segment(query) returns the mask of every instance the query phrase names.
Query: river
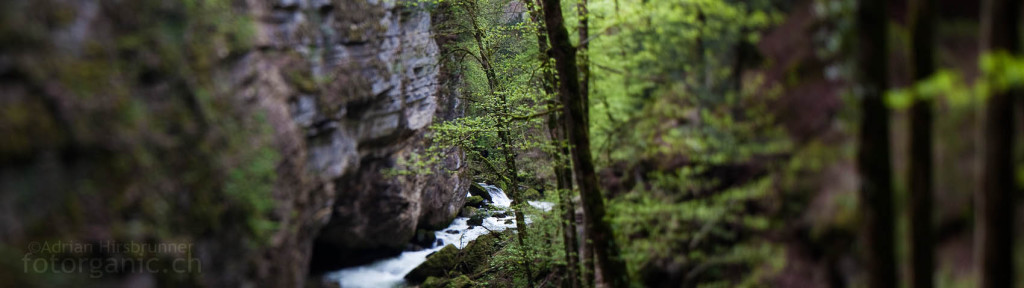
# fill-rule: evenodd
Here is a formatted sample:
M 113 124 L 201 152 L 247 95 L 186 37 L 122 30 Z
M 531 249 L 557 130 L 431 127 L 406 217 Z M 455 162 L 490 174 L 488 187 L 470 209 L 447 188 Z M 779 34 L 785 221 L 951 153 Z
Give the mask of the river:
M 401 287 L 405 286 L 404 276 L 426 260 L 428 255 L 441 249 L 445 246 L 450 244 L 461 249 L 471 241 L 492 231 L 502 231 L 506 229 L 516 227 L 512 213 L 506 213 L 506 217 L 499 218 L 493 216 L 485 218 L 481 226 L 470 227 L 467 223 L 469 217 L 458 217 L 446 228 L 435 232 L 436 240 L 431 248 L 413 251 L 405 251 L 395 257 L 384 259 L 365 265 L 352 267 L 329 273 L 325 277 L 330 281 L 336 281 L 344 288 L 354 288 Z M 490 194 L 493 206 L 499 209 L 508 210 L 512 201 L 499 187 L 483 183 L 479 183 Z M 551 211 L 553 204 L 549 202 L 538 201 L 527 201 L 530 205 L 544 211 Z M 530 223 L 529 216 L 525 222 Z M 482 209 L 479 213 L 487 213 Z

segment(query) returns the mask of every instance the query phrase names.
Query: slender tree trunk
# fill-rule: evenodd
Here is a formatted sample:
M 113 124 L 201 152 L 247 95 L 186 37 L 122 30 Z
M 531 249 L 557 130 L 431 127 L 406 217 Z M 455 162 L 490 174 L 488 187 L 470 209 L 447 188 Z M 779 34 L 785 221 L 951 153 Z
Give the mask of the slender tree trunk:
M 587 0 L 577 0 L 578 32 L 579 45 L 578 50 L 580 86 L 580 96 L 584 105 L 584 114 L 585 124 L 589 127 L 589 103 L 590 74 L 589 51 L 589 16 L 587 6 Z
M 1013 259 L 1015 204 L 1013 192 L 1016 188 L 1014 183 L 1013 146 L 1014 135 L 1013 100 L 1020 93 L 1016 91 L 1000 91 L 990 96 L 987 101 L 984 115 L 985 119 L 983 155 L 984 160 L 982 186 L 977 195 L 976 217 L 978 230 L 979 288 L 1014 287 L 1014 263 Z M 1019 32 L 1021 5 L 1021 0 L 985 0 L 982 7 L 982 52 L 1006 51 L 1020 54 L 1020 43 Z
M 499 133 L 505 154 L 506 165 L 509 167 L 510 179 L 508 188 L 512 193 L 514 214 L 516 221 L 518 243 L 522 249 L 523 265 L 526 275 L 528 286 L 533 287 L 533 283 L 530 254 L 529 249 L 525 243 L 525 239 L 527 232 L 525 218 L 520 206 L 526 204 L 518 188 L 518 171 L 516 165 L 514 148 L 507 130 L 509 126 L 505 125 Z M 505 96 L 502 96 L 503 107 L 508 107 L 504 100 Z
M 546 25 L 552 48 L 551 50 L 559 77 L 559 93 L 566 108 L 566 118 L 568 137 L 572 146 L 572 161 L 583 204 L 588 237 L 594 245 L 597 261 L 603 280 L 613 287 L 627 287 L 629 284 L 624 262 L 619 257 L 619 251 L 609 224 L 605 218 L 604 198 L 598 188 L 590 148 L 583 100 L 581 96 L 575 48 L 570 41 L 568 31 L 565 27 L 559 0 L 545 0 L 543 7 Z
M 578 50 L 580 86 L 580 97 L 583 104 L 583 110 L 585 127 L 589 127 L 589 99 L 590 77 L 589 54 L 589 22 L 587 6 L 587 0 L 577 0 L 577 6 L 578 26 L 577 28 L 578 38 L 580 42 Z M 589 249 L 583 255 L 583 274 L 586 287 L 594 287 L 595 260 L 592 245 L 584 245 L 585 249 Z M 616 12 L 619 3 L 616 0 Z M 584 215 L 585 219 L 588 216 Z
M 910 169 L 909 205 L 910 233 L 910 288 L 933 288 L 934 254 L 932 214 L 933 206 L 933 123 L 933 100 L 917 98 L 911 110 Z M 919 81 L 929 78 L 934 71 L 934 1 L 930 0 L 913 0 L 912 5 L 912 25 L 913 77 Z
M 861 182 L 861 206 L 863 211 L 865 268 L 868 275 L 868 287 L 879 288 L 889 288 L 896 287 L 896 277 L 895 260 L 893 249 L 893 214 L 890 153 L 889 112 L 883 101 L 883 94 L 887 87 L 887 66 L 888 62 L 887 47 L 887 0 L 861 0 L 858 10 L 858 31 L 861 43 L 858 57 L 860 90 L 862 94 L 862 114 L 858 160 Z
M 563 238 L 567 269 L 568 287 L 575 288 L 580 287 L 579 280 L 578 247 L 575 220 L 575 209 L 571 194 L 573 190 L 571 164 L 567 161 L 568 149 L 565 142 L 564 127 L 562 120 L 561 113 L 556 112 L 549 115 L 548 125 L 551 141 L 562 155 L 552 155 L 554 173 L 556 177 L 557 192 L 561 201 Z M 541 13 L 532 0 L 522 0 L 529 11 L 532 20 L 536 26 L 536 34 L 538 46 L 538 60 L 542 66 L 542 83 L 543 91 L 548 95 L 555 95 L 555 78 L 552 70 L 548 68 L 550 57 L 547 53 L 548 49 L 547 36 L 544 30 Z M 547 109 L 557 109 L 556 101 L 552 101 Z
M 569 155 L 569 150 L 564 140 L 564 129 L 559 129 L 562 123 L 562 120 L 558 113 L 552 113 L 549 117 L 549 127 L 552 141 L 556 146 L 561 155 L 552 155 L 555 162 L 553 166 L 563 214 L 562 216 L 563 238 L 565 245 L 566 260 L 569 280 L 569 287 L 580 287 L 578 255 L 578 240 L 576 235 L 575 214 L 575 206 L 572 200 L 572 193 L 573 189 L 572 178 L 571 163 L 564 158 Z
M 563 207 L 564 237 L 566 258 L 570 282 L 570 287 L 580 287 L 579 275 L 578 252 L 579 248 L 575 222 L 575 206 L 572 200 L 572 194 L 571 171 L 564 171 L 569 169 L 563 169 L 558 174 L 560 184 L 559 191 Z
M 473 35 L 479 51 L 479 57 L 489 85 L 490 95 L 499 97 L 501 106 L 499 112 L 498 131 L 500 142 L 500 147 L 504 154 L 508 177 L 506 192 L 511 194 L 513 202 L 513 210 L 516 221 L 517 237 L 518 243 L 522 249 L 523 267 L 529 287 L 534 287 L 528 249 L 525 242 L 527 232 L 525 218 L 520 207 L 524 202 L 518 188 L 518 170 L 516 164 L 514 146 L 509 134 L 510 128 L 509 122 L 510 110 L 506 95 L 502 93 L 497 93 L 498 85 L 496 74 L 487 54 L 483 40 L 483 31 L 477 23 L 475 1 L 472 6 L 471 8 L 470 21 L 474 29 Z

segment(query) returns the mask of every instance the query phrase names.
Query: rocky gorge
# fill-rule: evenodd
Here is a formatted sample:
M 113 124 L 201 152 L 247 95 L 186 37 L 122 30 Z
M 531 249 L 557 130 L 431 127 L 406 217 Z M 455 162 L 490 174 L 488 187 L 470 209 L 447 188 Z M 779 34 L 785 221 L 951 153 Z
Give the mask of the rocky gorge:
M 23 287 L 84 283 L 118 284 L 136 287 L 179 285 L 215 287 L 303 287 L 311 273 L 364 263 L 400 252 L 420 229 L 434 230 L 448 226 L 464 204 L 469 184 L 462 151 L 450 149 L 442 160 L 427 167 L 432 173 L 403 176 L 387 172 L 430 146 L 429 124 L 462 116 L 464 109 L 452 84 L 460 80 L 446 70 L 432 27 L 439 20 L 410 2 L 377 0 L 117 1 L 16 1 L 0 2 L 0 132 L 12 138 L 0 143 L 0 249 L 4 270 L 17 271 L 26 245 L 35 241 L 68 240 L 91 242 L 107 240 L 192 243 L 204 270 L 186 274 L 112 272 L 116 277 L 91 278 L 71 273 L 52 280 L 48 275 L 0 272 L 0 281 Z

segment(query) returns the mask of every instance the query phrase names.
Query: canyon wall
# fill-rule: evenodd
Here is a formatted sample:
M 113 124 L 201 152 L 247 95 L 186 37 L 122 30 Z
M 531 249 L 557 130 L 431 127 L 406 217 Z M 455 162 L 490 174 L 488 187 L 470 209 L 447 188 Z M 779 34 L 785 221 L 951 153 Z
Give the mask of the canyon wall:
M 433 173 L 398 174 L 402 160 L 421 154 L 431 144 L 426 128 L 433 122 L 460 117 L 463 109 L 449 84 L 455 80 L 439 62 L 440 49 L 430 31 L 433 26 L 429 12 L 406 2 L 359 0 L 82 1 L 60 0 L 18 0 L 0 2 L 0 131 L 7 139 L 0 142 L 0 242 L 0 281 L 21 287 L 50 286 L 71 283 L 127 284 L 142 287 L 170 284 L 211 287 L 240 286 L 300 287 L 307 281 L 312 255 L 316 251 L 315 269 L 351 265 L 402 249 L 417 229 L 443 227 L 458 213 L 468 188 L 461 150 L 447 150 L 442 160 L 425 168 Z M 42 241 L 77 241 L 94 244 L 106 240 L 190 243 L 203 269 L 186 273 L 134 273 L 122 267 L 96 278 L 82 273 L 22 273 L 28 245 Z M 60 257 L 92 258 L 113 257 L 86 253 Z

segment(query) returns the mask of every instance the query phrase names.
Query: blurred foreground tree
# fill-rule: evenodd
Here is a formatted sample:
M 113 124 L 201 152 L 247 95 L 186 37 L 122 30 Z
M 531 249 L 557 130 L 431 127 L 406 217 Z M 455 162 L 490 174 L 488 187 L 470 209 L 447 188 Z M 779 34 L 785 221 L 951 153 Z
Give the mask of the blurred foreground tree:
M 865 265 L 868 275 L 868 287 L 881 288 L 896 287 L 896 274 L 894 250 L 891 158 L 890 146 L 889 112 L 883 101 L 883 93 L 887 88 L 888 67 L 887 42 L 888 34 L 887 1 L 879 0 L 861 0 L 857 11 L 857 23 L 860 42 L 857 61 L 858 90 L 862 103 L 862 107 L 858 161 L 861 180 L 861 202 L 863 213 L 863 224 Z
M 976 196 L 976 210 L 979 275 L 979 287 L 1013 287 L 1013 275 L 1014 215 L 1014 192 L 1013 139 L 1014 135 L 1013 98 L 1019 94 L 1019 90 L 996 90 L 987 100 L 984 117 L 983 173 L 982 186 Z M 981 53 L 1002 51 L 1020 54 L 1020 26 L 1021 0 L 987 0 L 982 3 Z
M 909 238 L 910 250 L 910 288 L 933 288 L 934 250 L 932 226 L 933 196 L 933 114 L 932 110 L 934 105 L 933 97 L 916 97 L 910 112 L 911 122 L 910 128 L 911 134 L 909 151 L 910 155 L 910 184 L 908 210 L 910 222 Z M 935 21 L 933 0 L 912 0 L 911 24 L 913 63 L 911 67 L 915 81 L 925 80 L 935 72 L 934 57 L 935 43 L 934 39 Z

